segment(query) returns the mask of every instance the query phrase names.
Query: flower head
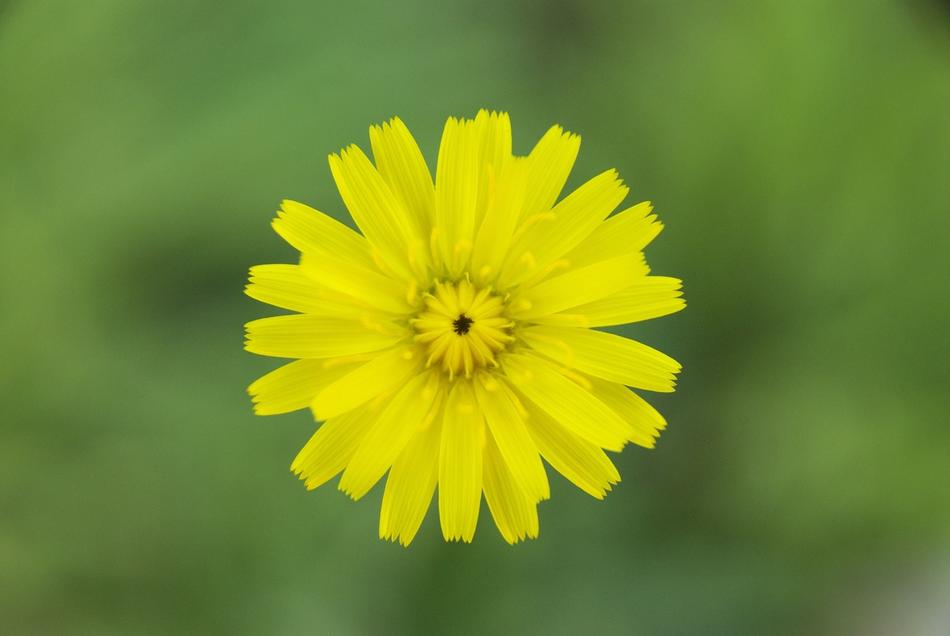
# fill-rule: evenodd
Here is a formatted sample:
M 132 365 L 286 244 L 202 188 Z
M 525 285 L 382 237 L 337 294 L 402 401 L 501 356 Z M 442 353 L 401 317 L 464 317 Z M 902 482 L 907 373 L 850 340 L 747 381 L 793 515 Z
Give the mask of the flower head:
M 611 215 L 629 192 L 612 169 L 601 173 L 558 201 L 579 149 L 580 138 L 553 126 L 526 157 L 512 155 L 509 115 L 481 110 L 473 120 L 448 118 L 441 141 L 435 183 L 411 134 L 398 118 L 369 130 L 375 166 L 356 145 L 329 156 L 330 169 L 340 193 L 361 234 L 304 204 L 284 200 L 272 227 L 301 254 L 300 263 L 251 267 L 248 296 L 295 313 L 248 322 L 246 350 L 263 355 L 297 359 L 255 381 L 249 388 L 257 414 L 277 414 L 310 407 L 320 424 L 291 466 L 311 490 L 342 473 L 338 488 L 358 500 L 387 474 L 379 524 L 379 536 L 408 545 L 416 534 L 438 486 L 439 515 L 444 539 L 472 541 L 483 494 L 499 531 L 510 544 L 538 534 L 537 504 L 550 496 L 544 461 L 588 494 L 601 499 L 621 477 L 604 451 L 620 451 L 629 441 L 651 449 L 666 422 L 630 388 L 672 392 L 680 365 L 664 354 L 638 342 L 597 329 L 671 314 L 685 307 L 678 279 L 650 275 L 641 251 L 662 229 L 647 201 Z

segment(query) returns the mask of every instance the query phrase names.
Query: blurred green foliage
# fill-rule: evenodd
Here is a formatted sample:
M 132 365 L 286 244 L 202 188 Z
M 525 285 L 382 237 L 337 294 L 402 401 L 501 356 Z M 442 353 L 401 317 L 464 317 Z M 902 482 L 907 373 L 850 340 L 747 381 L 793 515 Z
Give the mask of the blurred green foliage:
M 0 534 L 0 631 L 7 634 L 554 633 L 948 633 L 950 584 L 950 475 L 947 400 L 950 312 L 947 297 L 950 178 L 950 11 L 940 2 L 616 2 L 301 3 L 31 2 L 0 3 Z M 242 352 L 242 323 L 270 311 L 241 295 L 247 266 L 295 258 L 267 226 L 280 198 L 295 198 L 344 218 L 324 157 L 351 141 L 367 147 L 367 126 L 398 113 L 407 122 L 433 164 L 442 123 L 449 114 L 470 115 L 483 106 L 511 111 L 517 151 L 525 152 L 549 124 L 560 123 L 585 138 L 571 186 L 608 167 L 617 167 L 632 188 L 632 200 L 652 199 L 667 228 L 647 254 L 657 273 L 683 277 L 690 306 L 680 315 L 627 330 L 682 360 L 686 368 L 676 395 L 651 397 L 671 422 L 656 451 L 631 448 L 616 458 L 625 482 L 599 503 L 556 478 L 552 500 L 541 505 L 541 539 L 511 549 L 499 538 L 484 509 L 475 545 L 445 545 L 432 513 L 409 551 L 375 539 L 380 488 L 356 505 L 329 486 L 307 494 L 287 467 L 315 426 L 307 412 L 267 419 L 253 416 L 243 388 L 277 363 Z

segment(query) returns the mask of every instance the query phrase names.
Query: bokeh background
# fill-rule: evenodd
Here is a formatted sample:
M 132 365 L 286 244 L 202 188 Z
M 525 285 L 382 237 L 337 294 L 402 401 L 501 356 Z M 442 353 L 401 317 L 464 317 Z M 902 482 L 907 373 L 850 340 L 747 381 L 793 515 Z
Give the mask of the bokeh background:
M 950 626 L 950 427 L 948 423 L 950 192 L 950 4 L 935 1 L 669 2 L 224 2 L 0 1 L 0 595 L 0 632 L 7 634 L 765 634 L 949 634 Z M 367 126 L 397 114 L 411 126 L 431 164 L 446 115 L 473 115 L 480 106 L 511 111 L 517 151 L 525 152 L 552 122 L 582 134 L 584 143 L 570 186 L 614 166 L 632 187 L 631 200 L 652 199 L 667 228 L 647 253 L 657 273 L 683 277 L 690 306 L 682 314 L 627 330 L 685 363 L 678 393 L 653 397 L 671 424 L 654 452 L 631 447 L 616 459 L 625 481 L 602 503 L 553 478 L 554 497 L 541 506 L 541 539 L 511 548 L 500 539 L 484 509 L 474 545 L 444 545 L 433 511 L 409 551 L 375 538 L 381 487 L 356 504 L 329 486 L 308 494 L 287 467 L 315 426 L 308 412 L 264 419 L 253 415 L 244 387 L 278 362 L 242 352 L 242 323 L 271 312 L 241 295 L 248 265 L 295 259 L 268 226 L 280 198 L 295 198 L 345 219 L 325 155 L 352 141 L 368 147 Z

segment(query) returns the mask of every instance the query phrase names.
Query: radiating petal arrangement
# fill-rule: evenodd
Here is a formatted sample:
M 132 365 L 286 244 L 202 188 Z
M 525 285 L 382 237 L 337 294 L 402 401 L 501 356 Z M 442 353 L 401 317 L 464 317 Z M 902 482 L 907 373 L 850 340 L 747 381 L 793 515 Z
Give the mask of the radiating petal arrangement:
M 443 538 L 470 542 L 474 536 L 483 497 L 501 535 L 509 544 L 539 536 L 538 503 L 550 497 L 545 463 L 593 497 L 602 498 L 621 477 L 605 451 L 619 452 L 628 442 L 651 449 L 667 422 L 632 389 L 673 392 L 680 364 L 645 344 L 597 329 L 656 318 L 685 308 L 679 279 L 651 275 L 642 251 L 663 229 L 647 201 L 617 212 L 629 189 L 608 169 L 561 198 L 580 146 L 580 138 L 554 125 L 525 157 L 513 155 L 509 115 L 481 110 L 474 119 L 448 118 L 442 135 L 434 183 L 422 153 L 406 126 L 397 118 L 369 129 L 373 161 L 354 145 L 328 157 L 332 176 L 359 232 L 304 204 L 284 200 L 272 226 L 301 255 L 299 263 L 252 266 L 246 292 L 253 299 L 292 312 L 247 323 L 246 350 L 260 355 L 295 359 L 255 381 L 248 389 L 258 415 L 273 415 L 310 407 L 319 426 L 290 466 L 311 490 L 340 475 L 339 489 L 358 500 L 385 477 L 378 535 L 408 546 L 416 535 L 436 493 Z

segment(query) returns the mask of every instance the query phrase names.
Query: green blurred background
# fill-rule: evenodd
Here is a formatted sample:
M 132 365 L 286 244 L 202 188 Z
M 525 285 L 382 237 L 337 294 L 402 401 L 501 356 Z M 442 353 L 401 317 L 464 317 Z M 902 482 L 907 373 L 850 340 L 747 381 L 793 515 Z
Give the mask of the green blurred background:
M 950 634 L 950 428 L 948 422 L 950 191 L 950 6 L 944 2 L 621 2 L 298 3 L 56 2 L 0 1 L 0 632 L 7 634 L 401 634 L 443 633 L 660 634 Z M 294 198 L 343 217 L 325 156 L 352 141 L 368 149 L 367 126 L 398 113 L 415 133 L 432 165 L 444 117 L 473 114 L 483 105 L 512 113 L 516 150 L 524 153 L 550 124 L 559 123 L 585 138 L 571 185 L 614 166 L 632 187 L 631 201 L 652 199 L 667 228 L 647 253 L 657 273 L 683 277 L 690 306 L 683 313 L 627 331 L 684 362 L 678 393 L 651 397 L 671 423 L 655 452 L 631 447 L 616 459 L 625 481 L 600 503 L 555 478 L 552 500 L 541 505 L 541 539 L 512 548 L 503 543 L 484 508 L 475 545 L 444 545 L 433 510 L 409 551 L 375 538 L 380 487 L 356 504 L 329 486 L 308 494 L 287 467 L 315 426 L 307 412 L 265 419 L 252 415 L 244 387 L 278 362 L 242 352 L 242 324 L 272 311 L 241 295 L 248 265 L 295 259 L 268 226 L 280 198 Z

